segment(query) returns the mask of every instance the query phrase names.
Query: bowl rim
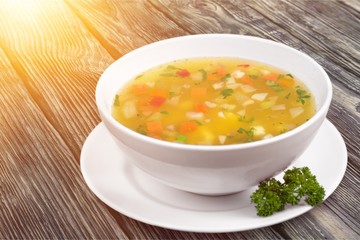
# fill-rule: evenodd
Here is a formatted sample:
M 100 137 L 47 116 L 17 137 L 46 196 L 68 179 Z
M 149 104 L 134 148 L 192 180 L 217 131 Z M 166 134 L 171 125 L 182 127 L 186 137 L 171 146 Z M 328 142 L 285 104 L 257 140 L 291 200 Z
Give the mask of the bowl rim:
M 101 116 L 114 127 L 140 142 L 166 148 L 201 151 L 224 151 L 242 149 L 248 149 L 271 144 L 285 140 L 299 133 L 308 128 L 318 121 L 326 114 L 331 103 L 333 92 L 332 84 L 330 79 L 326 72 L 321 65 L 308 55 L 300 51 L 285 44 L 268 39 L 254 36 L 234 34 L 227 34 L 217 33 L 215 34 L 205 34 L 185 35 L 161 40 L 145 45 L 125 54 L 108 66 L 100 77 L 95 89 L 96 104 Z M 140 53 L 148 48 L 156 47 L 181 40 L 199 39 L 200 38 L 206 39 L 207 38 L 234 38 L 245 39 L 272 44 L 282 47 L 290 51 L 294 51 L 311 62 L 318 69 L 325 80 L 326 95 L 323 104 L 317 109 L 315 114 L 309 120 L 297 127 L 289 131 L 271 138 L 251 142 L 225 145 L 204 145 L 186 144 L 166 141 L 153 138 L 143 135 L 126 127 L 114 119 L 111 113 L 111 109 L 105 109 L 103 96 L 107 73 L 111 71 L 119 62 L 126 61 L 126 59 Z

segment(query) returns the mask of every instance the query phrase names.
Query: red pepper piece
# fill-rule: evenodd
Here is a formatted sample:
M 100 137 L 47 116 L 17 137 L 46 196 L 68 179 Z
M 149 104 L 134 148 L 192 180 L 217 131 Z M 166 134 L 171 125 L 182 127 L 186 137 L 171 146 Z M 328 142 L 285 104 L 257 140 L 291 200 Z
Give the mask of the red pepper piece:
M 181 77 L 188 77 L 190 74 L 190 72 L 185 69 L 182 69 L 178 71 L 175 73 Z

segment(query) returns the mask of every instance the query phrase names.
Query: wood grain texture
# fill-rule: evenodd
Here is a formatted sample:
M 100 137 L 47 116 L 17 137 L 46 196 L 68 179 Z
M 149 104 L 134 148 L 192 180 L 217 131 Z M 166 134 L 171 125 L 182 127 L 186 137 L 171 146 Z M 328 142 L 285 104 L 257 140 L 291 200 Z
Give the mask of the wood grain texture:
M 19 5 L 19 1 L 5 0 L 0 2 L 0 105 L 0 151 L 2 155 L 0 162 L 0 239 L 42 239 L 46 238 L 99 239 L 254 239 L 357 239 L 360 235 L 358 197 L 360 193 L 360 84 L 359 78 L 360 58 L 360 3 L 355 0 L 304 0 L 300 1 L 280 0 L 239 1 L 233 0 L 212 1 L 208 0 L 91 0 L 29 0 Z M 321 64 L 330 76 L 334 86 L 334 95 L 328 118 L 338 129 L 343 136 L 348 149 L 349 163 L 343 182 L 326 202 L 300 217 L 266 228 L 234 233 L 209 234 L 174 231 L 148 225 L 129 218 L 107 207 L 91 193 L 83 181 L 79 169 L 79 157 L 82 144 L 89 133 L 100 120 L 96 110 L 94 93 L 97 80 L 106 67 L 116 59 L 136 48 L 158 40 L 177 36 L 200 33 L 229 33 L 251 35 L 267 38 L 284 43 L 308 54 Z
M 44 115 L 39 107 L 35 104 L 21 80 L 2 51 L 0 51 L 0 101 L 2 108 L 1 114 L 0 149 L 1 154 L 0 169 L 0 197 L 1 201 L 0 214 L 0 239 L 15 239 L 64 238 L 85 238 L 124 237 L 114 220 L 108 216 L 106 208 L 98 204 L 93 194 L 88 191 L 80 175 L 77 162 L 67 145 Z
M 164 13 L 153 8 L 148 1 L 143 0 L 139 1 L 118 1 L 98 0 L 92 1 L 80 0 L 76 1 L 66 0 L 66 3 L 81 20 L 90 32 L 94 33 L 97 38 L 114 58 L 118 58 L 134 49 L 154 41 L 186 34 L 181 27 L 169 20 Z
M 47 118 L 67 142 L 74 156 L 79 157 L 80 149 L 86 136 L 99 120 L 95 106 L 94 91 L 97 80 L 102 72 L 113 60 L 103 48 L 83 26 L 79 20 L 68 8 L 65 4 L 60 1 L 31 0 L 35 9 L 27 12 L 27 5 L 17 8 L 18 14 L 14 15 L 9 1 L 2 1 L 0 7 L 0 13 L 3 19 L 0 23 L 1 39 L 1 46 L 24 83 L 29 92 Z
M 26 6 L 22 7 L 16 6 L 19 15 L 14 14 L 10 1 L 1 1 L 0 6 L 0 13 L 2 17 L 0 24 L 1 39 L 0 76 L 1 113 L 0 150 L 2 157 L 0 174 L 1 179 L 0 239 L 78 238 L 125 238 L 125 236 L 105 206 L 101 204 L 88 189 L 83 180 L 79 171 L 79 158 L 80 148 L 85 138 L 98 120 L 93 97 L 95 84 L 100 73 L 112 60 L 102 48 L 82 26 L 76 17 L 59 1 L 38 1 L 35 9 L 29 12 Z

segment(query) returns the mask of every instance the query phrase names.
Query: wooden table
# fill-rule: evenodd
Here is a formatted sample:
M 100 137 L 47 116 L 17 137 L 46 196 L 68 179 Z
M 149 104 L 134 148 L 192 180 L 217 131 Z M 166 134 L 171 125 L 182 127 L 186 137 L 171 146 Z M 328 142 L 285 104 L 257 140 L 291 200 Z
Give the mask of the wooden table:
M 356 0 L 309 0 L 305 1 L 277 0 L 217 0 L 210 1 L 162 0 L 2 0 L 0 4 L 0 126 L 0 239 L 165 239 L 223 239 L 258 238 L 355 239 L 360 237 L 360 209 L 359 205 L 360 185 L 360 35 L 360 2 Z M 227 33 L 253 35 L 281 42 L 307 53 L 323 66 L 333 82 L 334 94 L 328 117 L 341 133 L 346 143 L 348 152 L 348 166 L 342 182 L 333 194 L 322 204 L 303 215 L 288 221 L 265 228 L 240 232 L 215 234 L 195 233 L 170 230 L 145 224 L 129 218 L 109 208 L 92 193 L 84 181 L 79 166 L 79 162 L 82 145 L 93 128 L 100 122 L 95 103 L 94 91 L 99 77 L 109 64 L 131 50 L 155 41 L 172 37 L 200 33 Z

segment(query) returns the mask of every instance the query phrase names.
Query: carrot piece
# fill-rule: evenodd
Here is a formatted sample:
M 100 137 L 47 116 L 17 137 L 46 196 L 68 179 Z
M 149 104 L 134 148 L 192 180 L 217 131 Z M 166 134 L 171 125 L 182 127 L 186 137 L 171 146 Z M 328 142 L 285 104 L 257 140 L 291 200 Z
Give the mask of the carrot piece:
M 190 94 L 192 98 L 197 99 L 205 99 L 207 94 L 207 88 L 205 87 L 193 87 L 191 90 Z
M 194 107 L 194 110 L 197 112 L 201 112 L 206 113 L 207 111 L 207 107 L 205 103 L 196 103 Z
M 239 81 L 244 84 L 251 85 L 253 84 L 253 79 L 247 76 L 243 76 L 245 77 L 242 77 Z
M 154 96 L 156 97 L 153 97 L 150 101 L 150 105 L 157 107 L 159 107 L 165 102 L 166 98 L 162 97 Z
M 208 74 L 207 76 L 207 80 L 211 81 L 212 82 L 218 81 L 220 78 L 217 74 Z
M 274 73 L 270 73 L 265 75 L 264 74 L 264 78 L 267 80 L 269 80 L 273 81 L 277 80 L 277 79 L 279 75 L 280 74 Z
M 168 90 L 165 88 L 156 88 L 152 90 L 151 95 L 152 96 L 156 97 L 160 97 L 167 98 L 168 96 Z
M 187 121 L 183 122 L 180 126 L 180 127 L 179 131 L 184 134 L 184 133 L 188 133 L 194 131 L 198 128 L 198 124 L 194 121 Z
M 290 77 L 285 77 L 280 79 L 276 82 L 281 86 L 286 87 L 289 87 L 293 85 L 294 84 L 294 80 Z
M 217 76 L 221 78 L 222 77 L 226 74 L 225 67 L 221 65 L 217 68 L 217 71 L 216 69 Z
M 160 134 L 154 133 L 148 133 L 147 136 L 157 139 L 161 140 L 162 138 Z
M 147 97 L 141 97 L 143 98 L 139 98 L 137 101 L 137 105 L 139 106 L 143 106 L 148 105 L 151 98 Z
M 132 93 L 135 95 L 142 95 L 148 92 L 148 86 L 147 86 L 144 84 L 137 84 L 133 85 L 132 89 Z
M 150 121 L 152 122 L 147 122 L 146 125 L 146 129 L 147 129 L 149 133 L 153 133 L 157 134 L 162 133 L 163 129 L 163 126 L 161 121 Z

